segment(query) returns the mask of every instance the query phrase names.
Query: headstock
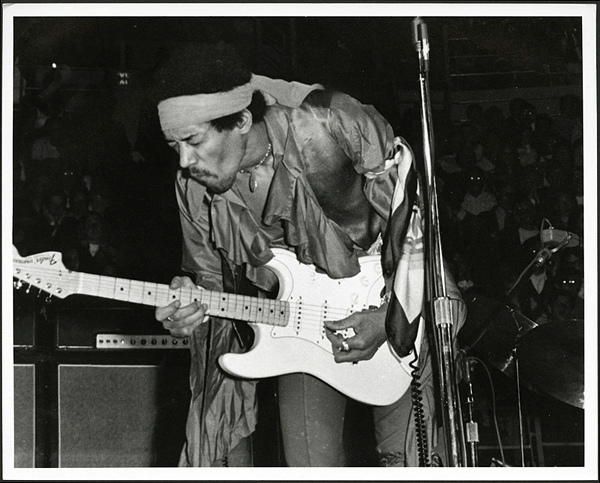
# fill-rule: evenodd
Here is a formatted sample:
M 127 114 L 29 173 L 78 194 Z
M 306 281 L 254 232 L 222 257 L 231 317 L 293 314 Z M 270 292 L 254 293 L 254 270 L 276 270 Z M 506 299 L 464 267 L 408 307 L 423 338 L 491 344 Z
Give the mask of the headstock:
M 53 296 L 64 298 L 76 292 L 77 282 L 77 273 L 67 269 L 62 262 L 62 255 L 58 252 L 46 252 L 33 255 L 26 257 L 21 257 L 16 248 L 13 245 L 13 277 L 18 280 L 17 287 L 24 283 L 37 288 Z

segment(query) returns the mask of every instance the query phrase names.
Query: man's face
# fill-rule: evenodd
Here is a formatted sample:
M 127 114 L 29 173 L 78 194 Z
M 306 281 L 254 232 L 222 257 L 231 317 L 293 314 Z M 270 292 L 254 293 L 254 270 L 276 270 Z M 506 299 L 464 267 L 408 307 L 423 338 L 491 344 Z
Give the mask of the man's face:
M 231 130 L 219 131 L 208 122 L 165 131 L 163 132 L 168 143 L 179 155 L 179 164 L 182 169 L 187 169 L 191 177 L 214 193 L 223 193 L 231 188 L 236 178 L 245 150 L 245 139 L 237 127 Z
M 480 173 L 472 172 L 468 179 L 468 190 L 471 195 L 475 196 L 479 196 L 483 189 L 483 177 Z

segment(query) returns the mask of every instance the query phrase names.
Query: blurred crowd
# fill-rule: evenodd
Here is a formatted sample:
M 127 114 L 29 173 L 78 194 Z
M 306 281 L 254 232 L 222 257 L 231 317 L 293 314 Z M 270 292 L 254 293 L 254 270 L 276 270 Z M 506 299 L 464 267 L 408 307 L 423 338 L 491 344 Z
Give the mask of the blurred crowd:
M 173 175 L 176 164 L 171 163 L 165 142 L 163 151 L 154 150 L 157 157 L 164 155 L 160 162 L 149 155 L 145 158 L 139 153 L 153 149 L 151 145 L 132 145 L 122 124 L 112 117 L 116 101 L 109 86 L 90 92 L 84 109 L 70 109 L 69 86 L 62 83 L 62 88 L 53 90 L 54 76 L 61 75 L 59 70 L 51 70 L 44 82 L 45 87 L 39 94 L 23 96 L 15 112 L 13 174 L 13 243 L 22 257 L 49 250 L 61 252 L 64 265 L 69 269 L 90 273 L 161 282 L 170 280 L 179 267 L 179 224 L 173 185 Z M 139 140 L 154 138 L 140 134 Z
M 583 158 L 582 101 L 576 95 L 566 95 L 560 99 L 560 116 L 553 117 L 538 112 L 533 104 L 520 98 L 511 100 L 507 117 L 496 105 L 484 109 L 478 104 L 470 104 L 466 110 L 466 119 L 448 133 L 436 159 L 436 173 L 439 193 L 441 234 L 445 256 L 460 288 L 465 295 L 474 294 L 484 295 L 512 306 L 535 323 L 583 318 Z M 542 239 L 542 232 L 551 228 L 574 234 L 580 242 L 559 249 L 541 266 L 532 265 L 543 249 L 552 249 L 557 245 Z
M 578 96 L 567 95 L 560 99 L 560 115 L 554 117 L 538 112 L 532 103 L 515 97 L 506 116 L 498 106 L 468 105 L 465 119 L 440 137 L 435 168 L 439 193 L 441 233 L 445 257 L 463 294 L 482 294 L 503 302 L 509 291 L 515 294 L 508 302 L 537 324 L 550 321 L 583 318 L 583 198 L 582 101 Z M 70 110 L 65 89 L 53 89 L 52 70 L 41 93 L 24 96 L 15 112 L 13 243 L 23 257 L 45 251 L 60 251 L 66 268 L 83 272 L 167 282 L 179 268 L 180 232 L 172 179 L 177 164 L 166 146 L 153 116 L 143 111 L 135 145 L 131 144 L 122 125 L 112 118 L 115 101 L 109 89 L 99 89 L 89 106 L 77 111 Z M 578 235 L 579 246 L 561 249 L 520 283 L 517 291 L 511 290 L 543 246 L 540 232 L 551 227 Z M 421 121 L 413 114 L 409 124 L 415 125 Z M 398 132 L 412 142 L 410 132 Z

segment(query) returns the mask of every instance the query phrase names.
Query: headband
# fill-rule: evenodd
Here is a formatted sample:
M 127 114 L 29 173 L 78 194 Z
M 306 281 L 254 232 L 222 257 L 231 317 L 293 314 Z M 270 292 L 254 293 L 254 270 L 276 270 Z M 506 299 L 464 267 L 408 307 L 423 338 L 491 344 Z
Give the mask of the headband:
M 271 79 L 263 76 L 253 75 L 248 83 L 228 91 L 208 94 L 200 94 L 174 97 L 161 101 L 158 105 L 160 123 L 163 131 L 175 129 L 206 122 L 241 111 L 250 105 L 253 93 L 257 90 L 262 92 L 268 106 L 277 103 L 289 107 L 298 107 L 309 93 L 314 90 L 324 88 L 319 84 L 307 85 L 302 83 Z

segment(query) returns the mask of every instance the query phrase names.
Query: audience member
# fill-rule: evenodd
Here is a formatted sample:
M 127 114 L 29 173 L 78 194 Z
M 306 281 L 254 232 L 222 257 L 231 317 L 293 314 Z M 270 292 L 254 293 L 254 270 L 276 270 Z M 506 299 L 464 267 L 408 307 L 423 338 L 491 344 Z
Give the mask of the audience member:
M 498 233 L 505 229 L 516 228 L 517 223 L 515 215 L 515 211 L 516 187 L 515 183 L 510 180 L 505 180 L 501 178 L 497 180 L 495 189 L 497 204 L 494 210 L 494 226 L 491 232 L 491 237 L 496 237 Z
M 86 217 L 81 220 L 80 227 L 80 242 L 76 250 L 77 270 L 87 273 L 115 276 L 117 273 L 117 255 L 116 250 L 111 242 L 110 237 L 104 230 L 102 218 L 98 213 L 90 212 Z
M 552 323 L 554 322 L 559 323 L 574 319 L 574 313 L 576 302 L 576 296 L 565 290 L 561 290 L 557 291 L 554 291 L 549 302 L 547 313 L 536 320 L 539 325 L 549 322 Z
M 40 229 L 39 247 L 40 251 L 55 251 L 64 252 L 68 249 L 76 244 L 78 237 L 77 222 L 73 219 L 67 216 L 67 195 L 58 185 L 50 190 L 44 197 L 42 205 L 42 222 Z
M 521 137 L 521 142 L 517 149 L 517 153 L 520 164 L 523 167 L 534 165 L 538 164 L 539 158 L 538 152 L 532 145 L 533 133 L 531 129 L 527 127 L 523 131 Z

